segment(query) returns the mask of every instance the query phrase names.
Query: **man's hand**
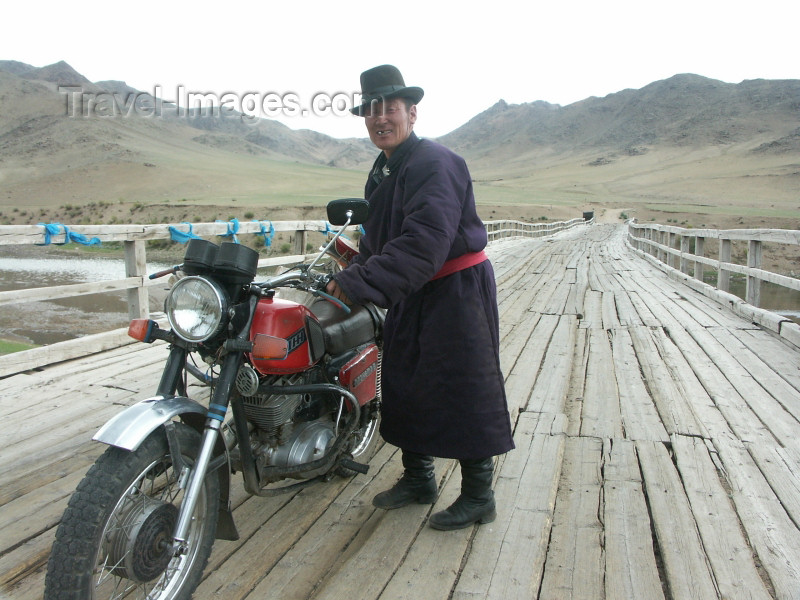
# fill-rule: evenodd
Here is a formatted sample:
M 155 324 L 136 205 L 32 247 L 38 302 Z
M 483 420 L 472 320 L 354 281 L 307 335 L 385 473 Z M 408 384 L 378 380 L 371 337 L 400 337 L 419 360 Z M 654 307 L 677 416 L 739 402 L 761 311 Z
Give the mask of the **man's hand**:
M 347 305 L 351 305 L 352 303 L 345 293 L 343 291 L 336 281 L 333 279 L 326 285 L 326 292 L 330 295 L 342 301 Z

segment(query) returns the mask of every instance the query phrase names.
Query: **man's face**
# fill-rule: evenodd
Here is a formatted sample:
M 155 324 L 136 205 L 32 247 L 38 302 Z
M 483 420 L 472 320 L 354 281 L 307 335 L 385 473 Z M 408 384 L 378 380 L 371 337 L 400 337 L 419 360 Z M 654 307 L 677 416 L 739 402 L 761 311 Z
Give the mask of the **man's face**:
M 416 119 L 416 104 L 407 109 L 405 102 L 402 98 L 394 98 L 381 102 L 374 102 L 365 109 L 365 121 L 371 141 L 389 157 L 396 148 L 410 136 Z

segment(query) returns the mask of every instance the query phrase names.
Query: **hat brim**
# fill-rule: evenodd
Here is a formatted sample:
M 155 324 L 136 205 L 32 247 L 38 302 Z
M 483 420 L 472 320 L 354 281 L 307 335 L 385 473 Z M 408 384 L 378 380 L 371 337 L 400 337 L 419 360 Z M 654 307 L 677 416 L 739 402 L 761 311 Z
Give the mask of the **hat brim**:
M 409 98 L 415 105 L 421 100 L 424 94 L 423 88 L 418 87 L 407 87 L 385 93 L 362 95 L 361 104 L 350 109 L 351 113 L 358 116 L 364 116 L 364 111 L 372 102 L 380 102 L 395 98 Z

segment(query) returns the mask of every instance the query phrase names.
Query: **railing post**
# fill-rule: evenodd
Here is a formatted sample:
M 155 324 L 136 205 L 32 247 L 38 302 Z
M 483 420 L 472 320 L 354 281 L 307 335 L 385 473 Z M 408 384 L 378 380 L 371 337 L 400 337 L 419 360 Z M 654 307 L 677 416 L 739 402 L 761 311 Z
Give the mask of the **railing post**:
M 307 232 L 305 229 L 295 231 L 294 244 L 294 254 L 299 255 L 305 255 L 306 251 L 305 250 L 307 242 Z
M 719 242 L 719 260 L 717 280 L 717 288 L 725 292 L 729 291 L 730 272 L 723 267 L 721 263 L 730 263 L 731 259 L 731 240 L 721 238 Z
M 695 255 L 700 257 L 704 257 L 705 249 L 705 237 L 699 236 L 695 238 Z M 704 273 L 704 264 L 698 261 L 694 261 L 694 277 L 702 282 Z
M 690 241 L 690 237 L 686 235 L 680 235 L 680 248 L 681 254 L 679 264 L 681 273 L 688 274 L 688 262 L 687 255 L 689 252 Z
M 668 249 L 670 250 L 674 249 L 676 246 L 675 240 L 676 236 L 675 232 L 669 232 L 668 237 Z M 674 267 L 674 256 L 672 252 L 668 251 L 666 259 L 667 266 Z
M 139 287 L 127 289 L 128 310 L 130 319 L 143 318 L 149 318 L 149 296 L 147 288 L 145 285 L 146 269 L 146 253 L 144 240 L 124 241 L 124 257 L 126 277 L 141 277 L 141 282 Z
M 760 278 L 748 274 L 746 282 L 746 301 L 750 304 L 757 307 L 760 306 L 760 298 L 761 282 Z M 748 268 L 761 269 L 762 263 L 762 242 L 759 240 L 750 240 L 748 251 Z
M 660 243 L 660 232 L 654 229 L 648 229 L 648 238 L 650 242 L 648 249 L 649 253 L 650 254 L 658 259 L 660 256 L 660 251 L 654 244 Z

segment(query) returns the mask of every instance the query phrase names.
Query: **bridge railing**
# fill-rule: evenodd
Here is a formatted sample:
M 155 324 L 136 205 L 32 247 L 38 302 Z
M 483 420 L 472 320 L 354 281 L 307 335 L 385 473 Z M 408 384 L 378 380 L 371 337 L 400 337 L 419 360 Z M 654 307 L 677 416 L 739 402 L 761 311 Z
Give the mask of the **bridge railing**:
M 85 241 L 114 242 L 123 243 L 125 274 L 123 279 L 5 291 L 0 292 L 0 307 L 11 304 L 64 298 L 97 293 L 123 292 L 127 294 L 129 319 L 150 317 L 148 288 L 160 282 L 148 280 L 146 242 L 153 240 L 167 240 L 190 236 L 229 242 L 235 236 L 250 234 L 269 236 L 288 233 L 292 242 L 289 254 L 262 258 L 258 261 L 258 269 L 297 263 L 307 259 L 306 249 L 312 233 L 324 234 L 331 231 L 330 224 L 321 220 L 302 220 L 298 221 L 262 221 L 236 222 L 233 228 L 231 222 L 164 224 L 143 225 L 139 224 L 55 226 L 49 225 L 0 225 L 0 246 L 15 245 L 39 246 L 64 243 L 77 238 Z M 91 335 L 0 357 L 0 377 L 21 371 L 103 350 L 130 342 L 124 329 L 111 332 Z M 550 235 L 586 222 L 582 219 L 574 219 L 564 222 L 542 223 L 526 223 L 519 221 L 490 221 L 485 223 L 489 241 L 521 236 L 536 237 Z
M 764 268 L 764 244 L 772 244 L 800 246 L 800 231 L 779 229 L 692 229 L 654 224 L 639 224 L 632 220 L 628 224 L 628 243 L 637 251 L 683 274 L 690 285 L 692 280 L 705 283 L 707 266 L 716 271 L 715 288 L 724 294 L 731 294 L 731 274 L 741 274 L 746 280 L 744 298 L 746 304 L 756 308 L 762 307 L 762 282 L 778 285 L 789 290 L 800 291 L 800 279 L 774 272 Z M 784 319 L 732 303 L 733 309 L 779 332 Z M 732 249 L 735 242 L 747 245 L 745 264 L 735 264 Z M 714 242 L 717 254 L 716 259 L 706 255 L 710 240 Z M 775 323 L 764 322 L 778 319 Z
M 505 220 L 489 221 L 484 223 L 487 230 L 488 238 L 490 242 L 505 238 L 514 237 L 545 237 L 573 227 L 581 224 L 593 222 L 593 220 L 587 221 L 582 218 L 576 218 L 567 221 L 551 222 L 525 222 L 513 220 Z

